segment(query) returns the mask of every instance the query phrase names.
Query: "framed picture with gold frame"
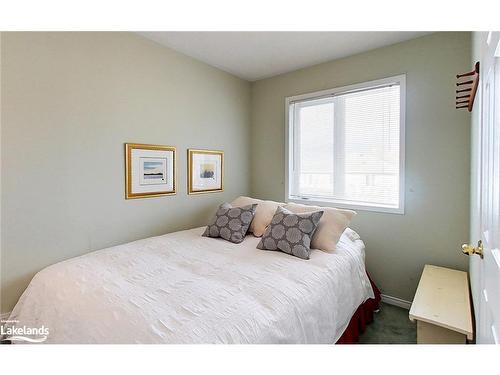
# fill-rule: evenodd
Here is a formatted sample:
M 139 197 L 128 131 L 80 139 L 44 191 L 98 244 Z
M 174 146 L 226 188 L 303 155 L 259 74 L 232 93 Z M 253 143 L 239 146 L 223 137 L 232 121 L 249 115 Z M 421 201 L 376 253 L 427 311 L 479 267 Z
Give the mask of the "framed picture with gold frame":
M 197 194 L 215 192 L 222 192 L 224 187 L 223 183 L 224 175 L 224 151 L 210 150 L 188 149 L 188 194 Z
M 171 146 L 125 143 L 125 199 L 132 199 L 172 195 L 176 193 L 176 148 Z

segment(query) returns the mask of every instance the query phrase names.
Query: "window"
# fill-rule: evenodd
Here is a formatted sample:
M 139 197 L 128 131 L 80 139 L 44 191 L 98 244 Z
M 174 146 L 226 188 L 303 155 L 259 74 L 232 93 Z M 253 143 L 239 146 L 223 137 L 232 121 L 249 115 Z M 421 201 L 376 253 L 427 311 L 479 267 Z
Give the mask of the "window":
M 384 212 L 404 213 L 404 129 L 405 107 L 405 75 L 329 90 L 287 98 L 288 129 L 287 198 L 291 201 Z

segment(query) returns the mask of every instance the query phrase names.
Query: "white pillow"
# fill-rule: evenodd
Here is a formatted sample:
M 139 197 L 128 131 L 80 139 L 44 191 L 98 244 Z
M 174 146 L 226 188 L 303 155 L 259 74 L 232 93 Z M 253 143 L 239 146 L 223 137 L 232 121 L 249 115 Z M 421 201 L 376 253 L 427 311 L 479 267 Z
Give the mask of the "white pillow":
M 339 240 L 342 234 L 349 224 L 352 219 L 356 214 L 356 212 L 351 210 L 314 206 L 291 203 L 286 205 L 283 207 L 294 213 L 301 213 L 319 211 L 324 211 L 316 231 L 312 239 L 311 248 L 318 249 L 328 252 L 334 251 Z
M 286 204 L 284 203 L 263 200 L 242 196 L 240 196 L 230 203 L 234 207 L 240 207 L 245 206 L 256 203 L 258 204 L 253 220 L 249 229 L 249 231 L 253 233 L 253 236 L 260 237 L 264 234 L 266 227 L 270 224 L 273 217 L 276 211 L 278 206 L 283 206 Z

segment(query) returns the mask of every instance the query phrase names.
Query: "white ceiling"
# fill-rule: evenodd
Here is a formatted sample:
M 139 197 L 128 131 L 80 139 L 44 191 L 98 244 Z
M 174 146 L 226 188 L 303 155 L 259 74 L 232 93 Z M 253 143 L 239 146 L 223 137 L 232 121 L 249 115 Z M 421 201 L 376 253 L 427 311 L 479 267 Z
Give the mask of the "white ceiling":
M 431 32 L 139 32 L 140 35 L 244 79 L 253 81 L 296 70 L 302 68 L 415 38 L 425 35 Z

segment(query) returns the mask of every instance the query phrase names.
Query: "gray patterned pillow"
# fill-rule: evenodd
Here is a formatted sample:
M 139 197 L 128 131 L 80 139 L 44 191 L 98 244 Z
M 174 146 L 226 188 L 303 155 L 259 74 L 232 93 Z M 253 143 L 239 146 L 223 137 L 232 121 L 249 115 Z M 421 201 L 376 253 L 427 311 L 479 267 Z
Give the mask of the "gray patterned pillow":
M 211 237 L 220 237 L 234 243 L 240 243 L 243 241 L 253 219 L 256 211 L 257 203 L 242 207 L 232 207 L 229 203 L 225 203 L 220 206 L 202 236 Z
M 295 214 L 288 210 L 281 207 L 278 207 L 270 225 L 267 227 L 263 236 L 257 247 L 258 249 L 269 250 L 275 250 L 284 252 L 306 260 L 309 259 L 311 250 L 310 246 L 312 237 L 316 229 L 323 214 L 323 211 L 319 211 L 308 213 Z

